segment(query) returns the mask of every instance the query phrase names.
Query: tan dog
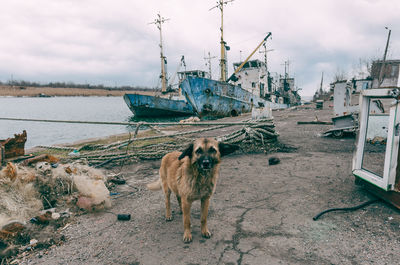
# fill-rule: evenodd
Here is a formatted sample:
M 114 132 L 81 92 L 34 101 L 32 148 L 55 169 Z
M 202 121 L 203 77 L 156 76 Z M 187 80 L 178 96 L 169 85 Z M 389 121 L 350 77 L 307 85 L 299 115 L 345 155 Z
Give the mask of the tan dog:
M 192 241 L 192 237 L 190 229 L 190 210 L 193 201 L 201 199 L 201 232 L 203 237 L 210 238 L 211 234 L 207 227 L 207 220 L 209 201 L 211 196 L 215 190 L 217 180 L 219 172 L 221 157 L 237 150 L 238 146 L 229 144 L 221 143 L 211 138 L 201 138 L 196 140 L 182 152 L 175 151 L 167 154 L 162 159 L 160 170 L 160 179 L 146 186 L 151 190 L 158 190 L 162 188 L 165 194 L 165 198 L 166 212 L 165 217 L 168 222 L 173 219 L 171 214 L 170 199 L 171 191 L 175 193 L 180 207 L 183 213 L 184 232 L 183 240 L 186 244 Z

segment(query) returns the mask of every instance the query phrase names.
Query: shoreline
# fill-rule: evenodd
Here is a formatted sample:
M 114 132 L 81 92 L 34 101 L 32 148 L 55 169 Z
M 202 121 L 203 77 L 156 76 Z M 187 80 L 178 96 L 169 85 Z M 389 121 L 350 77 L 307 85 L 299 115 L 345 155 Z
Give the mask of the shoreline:
M 153 91 L 135 90 L 101 89 L 75 88 L 64 88 L 42 87 L 28 87 L 18 86 L 0 85 L 0 97 L 60 97 L 89 96 L 111 96 L 118 97 L 128 93 L 142 94 L 147 95 L 153 95 L 157 92 Z

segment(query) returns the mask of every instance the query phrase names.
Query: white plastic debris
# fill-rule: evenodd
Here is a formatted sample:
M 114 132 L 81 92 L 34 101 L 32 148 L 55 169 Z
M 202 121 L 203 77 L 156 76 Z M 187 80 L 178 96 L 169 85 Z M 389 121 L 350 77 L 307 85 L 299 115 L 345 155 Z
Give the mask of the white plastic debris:
M 80 154 L 81 153 L 77 150 L 73 150 L 73 151 L 67 154 L 70 156 L 79 156 Z
M 35 246 L 38 242 L 39 241 L 35 239 L 31 239 L 29 245 L 31 246 Z

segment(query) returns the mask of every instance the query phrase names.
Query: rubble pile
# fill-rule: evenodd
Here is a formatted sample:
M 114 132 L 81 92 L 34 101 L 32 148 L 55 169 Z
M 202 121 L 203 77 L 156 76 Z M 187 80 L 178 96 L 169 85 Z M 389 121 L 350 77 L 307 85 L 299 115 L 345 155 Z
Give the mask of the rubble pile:
M 18 165 L 9 162 L 0 172 L 0 259 L 14 255 L 18 252 L 27 248 L 36 246 L 45 247 L 55 244 L 63 240 L 60 235 L 55 235 L 55 231 L 67 222 L 70 215 L 69 208 L 73 211 L 96 211 L 111 207 L 110 194 L 105 184 L 106 179 L 102 171 L 95 169 L 80 161 L 68 164 L 59 164 L 54 157 L 45 156 L 39 161 L 26 161 Z
M 34 216 L 36 214 L 43 209 L 39 193 L 35 187 L 34 178 L 33 179 L 34 174 L 33 170 L 21 170 L 20 174 L 18 175 L 17 167 L 9 162 L 4 169 L 0 171 L 0 227 L 12 221 L 18 221 L 23 222 Z

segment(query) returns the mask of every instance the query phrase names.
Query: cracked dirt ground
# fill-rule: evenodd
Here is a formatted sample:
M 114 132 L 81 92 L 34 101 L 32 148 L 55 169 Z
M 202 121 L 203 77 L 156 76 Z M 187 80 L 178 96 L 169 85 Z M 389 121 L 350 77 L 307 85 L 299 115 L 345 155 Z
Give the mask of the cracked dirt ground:
M 354 179 L 351 174 L 351 165 L 354 146 L 354 137 L 339 139 L 321 138 L 318 134 L 331 128 L 325 125 L 297 125 L 297 121 L 312 121 L 317 115 L 320 120 L 329 121 L 331 113 L 327 103 L 323 110 L 309 109 L 274 111 L 274 116 L 281 142 L 296 147 L 297 151 L 286 153 L 243 155 L 232 155 L 223 159 L 216 191 L 211 200 L 208 224 L 213 235 L 211 239 L 202 238 L 200 232 L 200 202 L 194 202 L 192 209 L 192 224 L 193 242 L 187 245 L 182 242 L 183 227 L 176 200 L 171 201 L 175 219 L 171 222 L 164 222 L 164 201 L 162 192 L 149 192 L 143 185 L 156 178 L 160 161 L 146 162 L 130 165 L 124 168 L 127 184 L 117 187 L 123 196 L 113 198 L 113 213 L 132 213 L 132 221 L 118 222 L 115 216 L 109 213 L 89 214 L 77 217 L 75 222 L 62 232 L 68 237 L 63 245 L 51 248 L 48 252 L 34 252 L 24 260 L 24 264 L 216 264 L 400 264 L 400 222 L 399 211 L 384 203 L 378 203 L 354 212 L 333 212 L 325 215 L 315 222 L 311 218 L 323 210 L 334 207 L 354 206 L 373 198 L 369 193 L 354 184 Z M 268 158 L 272 156 L 280 157 L 281 163 L 269 167 Z

